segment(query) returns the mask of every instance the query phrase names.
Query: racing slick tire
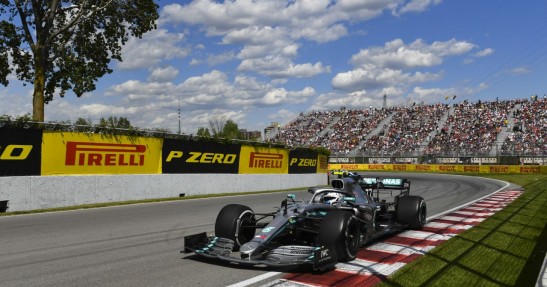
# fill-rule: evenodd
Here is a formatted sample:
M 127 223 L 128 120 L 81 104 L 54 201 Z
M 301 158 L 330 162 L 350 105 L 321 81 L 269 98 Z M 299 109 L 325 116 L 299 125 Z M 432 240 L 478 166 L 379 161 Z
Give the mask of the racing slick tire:
M 397 205 L 397 221 L 408 226 L 408 228 L 413 229 L 422 229 L 426 221 L 427 213 L 427 209 L 426 204 L 423 198 L 418 196 L 403 196 L 398 198 Z
M 336 256 L 339 262 L 345 262 L 354 260 L 360 245 L 360 225 L 358 219 L 349 212 L 345 211 L 336 210 L 328 213 L 323 220 L 319 230 L 318 243 L 336 252 Z
M 253 239 L 255 235 L 256 228 L 254 227 L 256 224 L 254 213 L 251 208 L 244 205 L 236 204 L 230 204 L 223 207 L 220 211 L 216 219 L 215 226 L 215 235 L 218 237 L 227 238 L 234 241 L 234 251 L 237 251 L 241 245 Z M 254 226 L 252 227 L 244 227 L 246 226 Z

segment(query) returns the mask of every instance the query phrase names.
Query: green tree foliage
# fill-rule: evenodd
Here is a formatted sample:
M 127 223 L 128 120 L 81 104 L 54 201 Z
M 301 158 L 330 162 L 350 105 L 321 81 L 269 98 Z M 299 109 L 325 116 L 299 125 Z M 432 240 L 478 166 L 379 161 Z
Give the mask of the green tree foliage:
M 228 120 L 225 124 L 223 129 L 222 132 L 224 138 L 231 139 L 244 139 L 243 135 L 239 129 L 238 125 L 234 122 L 232 120 Z
M 157 13 L 158 5 L 152 0 L 81 0 L 52 0 L 48 1 L 32 0 L 23 1 L 17 0 L 0 0 L 0 83 L 6 87 L 9 83 L 7 78 L 10 73 L 15 73 L 19 80 L 33 84 L 34 88 L 33 99 L 33 120 L 44 122 L 44 105 L 52 100 L 57 90 L 62 98 L 70 89 L 79 97 L 85 93 L 96 89 L 95 83 L 99 78 L 113 71 L 108 67 L 112 58 L 121 61 L 121 47 L 132 37 L 141 37 L 145 33 L 156 28 Z
M 74 124 L 76 125 L 83 126 L 92 126 L 92 121 L 89 119 L 85 119 L 80 117 L 80 118 L 77 119 Z
M 80 117 L 80 118 L 77 119 L 74 124 L 74 131 L 79 132 L 90 132 L 94 131 L 94 127 L 92 125 L 92 121 L 89 119 L 85 119 Z
M 130 121 L 126 118 L 122 117 L 119 118 L 110 116 L 108 119 L 102 118 L 101 118 L 97 127 L 101 128 L 112 129 L 135 129 L 131 125 Z
M 243 136 L 239 129 L 238 125 L 231 119 L 227 120 L 223 117 L 217 118 L 210 120 L 209 122 L 213 138 L 236 139 L 243 139 Z
M 200 137 L 206 138 L 210 138 L 211 136 L 211 135 L 208 128 L 200 127 L 197 132 L 196 135 Z

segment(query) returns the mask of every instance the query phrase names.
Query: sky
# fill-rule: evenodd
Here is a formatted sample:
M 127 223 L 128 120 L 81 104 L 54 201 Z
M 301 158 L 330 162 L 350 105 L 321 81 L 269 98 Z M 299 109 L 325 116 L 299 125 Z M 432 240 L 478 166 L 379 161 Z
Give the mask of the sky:
M 114 72 L 98 79 L 96 90 L 79 98 L 69 91 L 63 99 L 57 96 L 45 108 L 45 121 L 75 121 L 79 118 L 90 119 L 94 125 L 103 117 L 127 117 L 133 126 L 144 128 L 163 128 L 178 133 L 180 107 L 181 133 L 195 134 L 199 127 L 208 127 L 211 121 L 233 120 L 242 129 L 262 131 L 273 122 L 285 125 L 302 113 L 321 110 L 358 109 L 382 106 L 385 94 L 388 107 L 417 104 L 455 103 L 467 100 L 473 102 L 518 99 L 547 95 L 547 0 L 510 1 L 504 0 L 238 0 L 215 1 L 211 0 L 176 1 L 158 0 L 159 10 L 158 29 L 149 32 L 140 39 L 130 39 L 123 48 L 123 62 L 112 61 L 110 65 Z M 0 86 L 0 115 L 17 116 L 32 112 L 32 85 L 23 85 L 11 74 L 8 87 Z

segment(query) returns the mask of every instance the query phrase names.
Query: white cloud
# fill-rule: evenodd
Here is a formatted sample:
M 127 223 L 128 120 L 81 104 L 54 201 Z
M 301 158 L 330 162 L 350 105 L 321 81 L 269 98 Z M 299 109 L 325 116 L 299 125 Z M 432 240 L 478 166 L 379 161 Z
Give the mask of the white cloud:
M 403 6 L 395 11 L 394 12 L 395 15 L 399 15 L 411 12 L 421 12 L 425 10 L 431 6 L 434 6 L 439 4 L 443 1 L 441 0 L 411 0 Z
M 156 68 L 152 70 L 148 80 L 154 82 L 166 82 L 174 80 L 178 75 L 179 74 L 179 70 L 174 67 L 170 66 L 166 66 L 168 67 L 160 68 Z
M 291 77 L 302 78 L 308 78 L 322 73 L 326 73 L 330 72 L 330 67 L 323 67 L 322 63 L 319 62 L 314 64 L 309 63 L 303 64 L 295 64 L 287 58 L 277 57 L 270 56 L 270 57 L 255 59 L 249 59 L 242 61 L 237 70 L 242 72 L 249 71 L 255 71 L 273 78 L 287 78 Z
M 153 101 L 159 98 L 167 96 L 172 94 L 175 88 L 172 82 L 168 82 L 164 83 L 158 82 L 152 82 L 148 83 L 135 80 L 130 80 L 118 85 L 112 86 L 105 94 L 105 96 L 122 96 L 125 100 L 130 101 L 139 101 L 143 100 L 148 101 Z
M 441 79 L 445 73 L 441 72 L 435 73 L 415 70 L 440 66 L 446 58 L 466 54 L 476 47 L 474 44 L 464 41 L 458 41 L 454 39 L 442 42 L 438 41 L 429 44 L 425 43 L 422 39 L 418 39 L 406 45 L 401 39 L 396 39 L 386 43 L 381 47 L 371 47 L 366 49 L 362 49 L 356 54 L 352 56 L 350 62 L 355 67 L 352 71 L 340 72 L 332 79 L 332 86 L 336 89 L 352 92 L 367 89 L 365 90 L 372 91 L 378 89 L 390 87 L 399 88 L 407 88 L 414 84 L 435 81 Z
M 452 100 L 454 95 L 456 95 L 460 92 L 454 88 L 440 89 L 442 88 L 428 88 L 430 89 L 419 87 L 415 87 L 411 93 L 410 92 L 409 97 L 412 102 L 418 103 L 422 103 L 422 102 L 427 104 L 440 102 L 442 103 L 446 102 L 448 96 L 448 100 Z
M 268 105 L 278 105 L 284 103 L 301 103 L 306 101 L 309 97 L 314 95 L 315 93 L 313 88 L 308 87 L 303 90 L 296 92 L 289 92 L 283 88 L 274 89 L 267 92 L 265 96 L 261 99 L 261 103 Z
M 297 117 L 297 114 L 293 112 L 286 109 L 281 109 L 276 112 L 277 113 L 271 114 L 267 117 L 272 121 L 278 122 L 279 124 L 284 125 L 291 121 L 292 120 Z
M 171 33 L 164 29 L 156 29 L 158 30 L 153 30 L 143 35 L 142 39 L 131 38 L 122 49 L 122 54 L 123 62 L 119 62 L 117 66 L 123 70 L 127 70 L 143 68 L 149 68 L 152 66 L 160 64 L 163 61 L 178 58 L 184 58 L 190 53 L 190 49 L 180 46 L 184 39 L 184 34 L 177 34 Z
M 488 48 L 481 50 L 474 54 L 475 57 L 483 57 L 491 55 L 495 52 L 494 51 L 492 48 Z
M 518 67 L 511 70 L 510 71 L 511 74 L 518 75 L 527 74 L 531 73 L 531 70 L 527 67 Z
M 268 45 L 277 39 L 282 39 L 286 36 L 287 32 L 285 28 L 281 27 L 277 27 L 263 26 L 264 27 L 256 26 L 252 26 L 248 27 L 245 27 L 241 29 L 230 31 L 226 33 L 222 40 L 222 44 L 233 44 L 242 43 L 253 46 L 258 45 Z
M 207 60 L 207 63 L 212 66 L 224 63 L 236 58 L 236 57 L 233 51 L 228 51 L 221 54 L 215 55 L 210 55 Z
M 275 78 L 304 77 L 309 77 L 328 72 L 329 68 L 322 67 L 319 61 L 307 63 L 295 63 L 301 41 L 314 41 L 318 43 L 332 42 L 348 35 L 347 23 L 365 21 L 381 15 L 383 11 L 387 11 L 395 9 L 403 3 L 383 0 L 371 1 L 345 0 L 335 2 L 330 0 L 264 1 L 241 0 L 218 2 L 210 0 L 193 1 L 186 5 L 176 4 L 168 4 L 161 10 L 160 25 L 185 23 L 205 28 L 207 37 L 222 37 L 221 45 L 239 45 L 240 49 L 237 56 L 241 61 L 237 70 L 241 72 L 254 72 Z
M 462 87 L 440 88 L 431 88 L 415 87 L 412 91 L 408 96 L 410 102 L 430 104 L 437 103 L 447 103 L 453 100 L 459 101 L 461 99 L 479 92 L 487 88 L 488 87 L 484 82 L 475 87 Z M 456 99 L 452 98 L 456 95 Z
M 277 88 L 269 84 L 257 81 L 255 78 L 242 76 L 236 77 L 233 82 L 229 82 L 227 75 L 217 70 L 215 70 L 209 73 L 194 77 L 188 79 L 176 87 L 175 94 L 180 97 L 182 105 L 190 109 L 212 109 L 221 107 L 225 109 L 242 109 L 243 106 L 249 109 L 256 107 L 272 106 L 290 103 L 301 103 L 306 101 L 315 94 L 315 90 L 309 87 L 307 87 L 299 91 L 292 91 L 281 88 Z
M 359 68 L 354 70 L 337 74 L 332 80 L 332 86 L 336 89 L 348 91 L 356 91 L 366 89 L 375 90 L 387 86 L 402 87 L 417 83 L 432 81 L 440 78 L 441 74 L 423 73 L 419 72 L 411 73 L 405 73 L 401 70 L 387 69 L 378 69 L 370 67 L 366 69 Z
M 372 106 L 377 108 L 382 106 L 383 102 L 383 94 L 379 91 L 375 92 L 374 94 L 368 93 L 365 91 L 356 91 L 358 92 L 346 93 L 334 93 L 334 92 L 322 94 L 318 96 L 313 105 L 308 110 L 336 110 L 342 107 L 350 108 L 355 109 L 360 109 Z
M 385 67 L 397 69 L 405 69 L 421 67 L 429 67 L 436 66 L 442 63 L 445 57 L 454 56 L 464 54 L 471 50 L 476 46 L 468 42 L 453 39 L 443 42 L 435 42 L 429 45 L 418 39 L 407 45 L 400 39 L 396 39 L 388 42 L 382 47 L 374 47 L 360 50 L 357 54 L 352 56 L 351 62 L 354 66 L 361 67 L 371 64 L 377 67 Z
M 193 58 L 190 62 L 189 65 L 192 66 L 196 66 L 201 64 L 202 62 L 201 60 Z
M 0 89 L 0 103 L 2 103 L 0 106 L 0 115 L 9 115 L 13 117 L 21 116 L 25 114 L 32 114 L 33 109 L 32 106 L 32 100 L 33 98 L 31 90 L 26 90 L 22 92 L 17 92 L 13 90 L 9 87 Z M 9 85 L 13 85 L 11 81 Z

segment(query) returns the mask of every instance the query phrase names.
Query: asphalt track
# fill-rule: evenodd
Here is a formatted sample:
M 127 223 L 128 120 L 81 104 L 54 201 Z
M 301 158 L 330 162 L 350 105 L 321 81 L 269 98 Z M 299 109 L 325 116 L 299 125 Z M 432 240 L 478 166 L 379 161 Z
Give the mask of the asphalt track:
M 211 232 L 217 214 L 221 207 L 230 203 L 241 203 L 249 206 L 258 212 L 273 211 L 285 197 L 285 193 L 266 194 L 157 203 L 29 215 L 0 217 L 0 286 L 220 286 L 259 286 L 290 270 L 255 268 L 244 268 L 234 265 L 213 262 L 191 255 L 180 254 L 184 236 L 204 231 Z M 427 200 L 429 217 L 474 200 L 505 187 L 507 183 L 481 178 L 460 176 L 402 173 L 393 174 L 381 173 L 362 174 L 366 176 L 403 177 L 411 180 L 411 194 L 421 195 Z M 294 192 L 298 199 L 307 199 L 311 196 L 306 191 Z M 516 189 L 514 185 L 505 189 Z

